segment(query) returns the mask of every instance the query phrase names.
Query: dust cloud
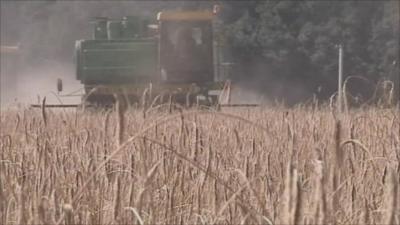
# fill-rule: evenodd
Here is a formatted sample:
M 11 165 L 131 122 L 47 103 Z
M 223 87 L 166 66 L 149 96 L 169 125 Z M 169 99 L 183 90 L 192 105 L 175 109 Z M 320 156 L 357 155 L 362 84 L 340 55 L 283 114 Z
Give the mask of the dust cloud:
M 27 68 L 23 71 L 21 71 L 20 78 L 18 81 L 18 102 L 27 103 L 37 103 L 38 99 L 42 99 L 46 96 L 46 103 L 53 104 L 60 104 L 59 99 L 56 98 L 57 91 L 56 84 L 58 79 L 62 79 L 64 88 L 63 92 L 60 94 L 62 103 L 67 104 L 77 104 L 81 101 L 79 96 L 71 96 L 63 97 L 61 96 L 70 93 L 83 94 L 83 86 L 75 78 L 75 68 L 73 64 L 54 62 L 48 61 L 34 68 Z
M 20 105 L 34 104 L 38 103 L 39 99 L 46 97 L 46 102 L 50 104 L 59 104 L 60 100 L 56 97 L 57 93 L 56 84 L 58 78 L 63 80 L 64 85 L 64 89 L 63 93 L 71 93 L 69 92 L 83 93 L 82 86 L 75 78 L 74 72 L 75 70 L 74 65 L 70 63 L 59 63 L 61 62 L 47 60 L 41 63 L 38 63 L 32 66 L 27 66 L 27 65 L 17 68 L 17 71 L 13 71 L 13 73 L 7 73 L 4 71 L 10 71 L 12 66 L 2 62 L 2 68 L 1 79 L 1 107 L 13 106 L 17 104 Z M 77 104 L 80 100 L 80 96 L 73 96 L 71 97 L 62 97 L 61 102 L 65 104 Z
M 126 15 L 137 15 L 155 18 L 155 12 L 162 8 L 171 7 L 180 3 L 166 3 L 154 1 L 148 2 L 106 2 L 98 1 L 94 2 L 78 1 L 0 1 L 1 11 L 0 16 L 0 45 L 5 46 L 19 46 L 18 53 L 1 53 L 0 92 L 0 104 L 1 108 L 11 105 L 38 103 L 36 99 L 46 97 L 46 103 L 60 103 L 55 96 L 57 78 L 63 78 L 64 89 L 63 93 L 78 91 L 84 87 L 75 78 L 74 49 L 76 40 L 92 38 L 92 26 L 90 22 L 94 17 L 105 16 L 114 19 L 119 19 Z M 63 103 L 76 103 L 80 102 L 80 97 L 62 97 Z
M 0 45 L 19 45 L 19 52 L 15 55 L 1 53 L 1 69 L 0 76 L 1 80 L 0 99 L 1 107 L 12 104 L 38 104 L 38 98 L 46 97 L 46 103 L 60 103 L 55 96 L 57 78 L 63 79 L 64 89 L 63 93 L 69 93 L 75 91 L 82 93 L 83 86 L 75 78 L 74 52 L 75 40 L 91 38 L 93 29 L 90 23 L 93 17 L 104 16 L 111 18 L 118 19 L 126 15 L 137 15 L 154 19 L 157 12 L 163 9 L 178 9 L 187 3 L 176 1 L 161 1 L 137 2 L 121 1 L 116 2 L 90 1 L 1 1 L 0 27 Z M 315 90 L 300 85 L 304 80 L 286 80 L 267 67 L 256 65 L 258 64 L 265 65 L 254 60 L 250 65 L 244 65 L 245 69 L 237 69 L 237 75 L 233 74 L 233 81 L 236 87 L 232 92 L 232 103 L 264 103 L 289 94 L 296 102 L 299 96 L 311 96 L 311 93 L 304 94 L 304 90 Z M 80 102 L 80 97 L 63 97 L 61 102 L 74 104 Z

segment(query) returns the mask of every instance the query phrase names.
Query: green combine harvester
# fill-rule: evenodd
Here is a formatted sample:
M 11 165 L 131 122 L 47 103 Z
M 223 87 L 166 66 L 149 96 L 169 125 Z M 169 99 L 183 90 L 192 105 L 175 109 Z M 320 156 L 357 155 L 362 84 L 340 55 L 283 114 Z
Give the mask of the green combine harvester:
M 224 80 L 218 80 L 215 67 L 221 66 L 216 62 L 213 33 L 213 19 L 215 15 L 212 11 L 177 11 L 173 12 L 159 12 L 157 16 L 157 24 L 152 24 L 147 20 L 137 17 L 126 16 L 119 20 L 111 20 L 105 17 L 94 18 L 94 26 L 93 39 L 76 41 L 75 49 L 76 65 L 76 78 L 84 85 L 84 93 L 81 105 L 111 106 L 121 99 L 129 104 L 142 103 L 144 98 L 149 102 L 162 104 L 168 101 L 189 106 L 198 103 L 209 106 L 221 103 L 222 98 L 228 99 L 230 90 L 229 83 Z M 60 93 L 63 89 L 61 80 L 58 80 L 57 88 Z

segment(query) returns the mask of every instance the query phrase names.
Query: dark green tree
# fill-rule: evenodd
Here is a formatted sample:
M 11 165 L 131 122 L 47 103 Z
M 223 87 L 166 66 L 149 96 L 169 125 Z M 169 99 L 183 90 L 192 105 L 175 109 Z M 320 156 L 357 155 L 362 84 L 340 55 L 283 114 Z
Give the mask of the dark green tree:
M 224 34 L 233 56 L 239 69 L 235 77 L 249 82 L 254 79 L 255 87 L 267 92 L 277 86 L 281 89 L 291 90 L 295 87 L 302 89 L 305 97 L 309 97 L 321 87 L 325 96 L 330 96 L 336 89 L 338 52 L 336 46 L 340 44 L 344 46 L 344 68 L 345 76 L 356 75 L 365 77 L 375 82 L 390 73 L 393 74 L 393 62 L 398 60 L 399 49 L 398 45 L 399 19 L 398 2 L 392 1 L 385 2 L 369 1 L 260 1 L 247 3 L 226 3 L 233 16 L 225 15 L 225 27 Z M 284 95 L 285 91 L 277 91 L 275 95 Z

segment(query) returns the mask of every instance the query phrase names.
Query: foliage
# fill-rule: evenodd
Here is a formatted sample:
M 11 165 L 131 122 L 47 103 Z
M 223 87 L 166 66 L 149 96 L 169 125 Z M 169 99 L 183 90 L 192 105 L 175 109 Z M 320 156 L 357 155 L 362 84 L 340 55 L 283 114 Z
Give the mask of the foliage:
M 258 1 L 238 4 L 238 3 L 225 2 L 229 12 L 237 18 L 233 19 L 227 15 L 222 14 L 221 19 L 225 21 L 226 29 L 224 33 L 238 65 L 243 67 L 247 70 L 246 74 L 253 74 L 258 81 L 262 76 L 279 77 L 315 83 L 315 87 L 322 85 L 332 89 L 336 83 L 337 63 L 337 51 L 336 46 L 340 44 L 344 45 L 345 62 L 344 67 L 345 75 L 362 75 L 375 82 L 384 77 L 392 77 L 396 71 L 392 62 L 397 61 L 397 73 L 399 61 L 399 3 L 394 1 L 347 1 L 343 2 L 335 1 Z M 265 74 L 259 74 L 260 66 L 248 66 L 248 61 L 260 63 L 263 71 L 273 71 Z M 333 94 L 331 89 L 326 94 Z M 240 17 L 236 15 L 240 12 Z

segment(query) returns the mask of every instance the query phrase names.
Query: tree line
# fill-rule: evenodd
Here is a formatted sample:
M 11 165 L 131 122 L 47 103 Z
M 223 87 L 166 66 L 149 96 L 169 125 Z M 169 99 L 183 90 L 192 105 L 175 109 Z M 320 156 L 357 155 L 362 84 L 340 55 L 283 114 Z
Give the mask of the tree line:
M 228 52 L 226 52 L 236 64 L 234 77 L 254 88 L 265 92 L 273 96 L 285 96 L 288 101 L 297 102 L 316 93 L 322 97 L 328 97 L 335 92 L 337 83 L 338 57 L 337 45 L 342 45 L 344 50 L 344 76 L 359 76 L 364 78 L 349 84 L 353 94 L 366 98 L 375 90 L 372 84 L 387 79 L 397 82 L 398 88 L 399 70 L 399 49 L 400 29 L 399 20 L 400 1 L 245 1 L 228 1 L 223 3 L 220 18 L 223 25 L 219 37 L 224 43 Z

